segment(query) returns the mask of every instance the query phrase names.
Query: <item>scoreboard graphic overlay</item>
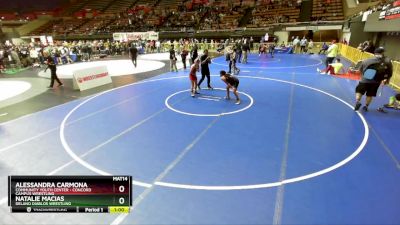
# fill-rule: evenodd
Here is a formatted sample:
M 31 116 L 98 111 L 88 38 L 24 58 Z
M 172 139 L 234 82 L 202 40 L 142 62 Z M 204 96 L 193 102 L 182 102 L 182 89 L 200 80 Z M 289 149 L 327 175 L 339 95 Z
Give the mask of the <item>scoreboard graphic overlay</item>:
M 131 184 L 132 176 L 8 176 L 8 205 L 12 213 L 48 213 L 52 212 L 57 213 L 129 213 L 132 202 L 132 188 Z

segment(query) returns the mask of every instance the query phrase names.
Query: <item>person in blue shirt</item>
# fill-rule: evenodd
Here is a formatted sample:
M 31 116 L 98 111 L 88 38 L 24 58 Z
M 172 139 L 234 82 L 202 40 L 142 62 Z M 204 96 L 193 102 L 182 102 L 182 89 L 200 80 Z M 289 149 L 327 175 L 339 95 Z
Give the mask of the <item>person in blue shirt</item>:
M 318 54 L 325 54 L 326 52 L 329 47 L 326 43 L 327 42 L 324 42 Z

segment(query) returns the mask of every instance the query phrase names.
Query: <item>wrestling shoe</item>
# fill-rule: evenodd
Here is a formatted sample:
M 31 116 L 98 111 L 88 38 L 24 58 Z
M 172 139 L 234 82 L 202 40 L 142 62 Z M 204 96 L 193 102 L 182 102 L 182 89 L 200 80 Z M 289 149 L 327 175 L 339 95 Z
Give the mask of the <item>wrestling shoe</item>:
M 358 111 L 361 106 L 361 103 L 356 103 L 355 108 L 354 106 L 354 111 Z

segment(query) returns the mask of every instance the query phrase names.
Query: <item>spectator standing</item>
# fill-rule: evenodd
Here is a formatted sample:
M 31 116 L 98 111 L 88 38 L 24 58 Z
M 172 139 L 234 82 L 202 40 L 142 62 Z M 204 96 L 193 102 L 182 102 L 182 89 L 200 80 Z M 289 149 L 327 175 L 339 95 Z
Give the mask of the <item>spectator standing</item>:
M 191 52 L 191 63 L 193 64 L 198 57 L 198 48 L 197 44 L 194 44 L 194 45 Z
M 174 48 L 174 44 L 173 46 L 172 44 L 169 52 L 170 56 L 169 55 L 170 61 L 170 71 L 172 72 L 176 71 L 174 72 L 178 72 L 176 64 L 177 59 L 176 56 Z
M 56 64 L 54 62 L 53 58 L 49 56 L 48 58 L 47 56 L 47 68 L 45 69 L 45 73 L 47 69 L 50 69 L 51 73 L 51 81 L 49 86 L 47 87 L 49 88 L 53 88 L 54 84 L 54 81 L 57 81 L 58 85 L 59 86 L 63 86 L 63 84 L 59 79 L 56 73 L 57 67 L 56 69 Z
M 155 45 L 156 45 L 157 52 L 160 53 L 161 45 L 160 41 L 158 40 L 157 40 Z
M 38 67 L 40 66 L 38 58 L 39 56 L 38 51 L 33 47 L 31 48 L 30 49 L 30 53 L 29 51 L 30 57 L 31 59 L 34 67 Z
M 246 39 L 244 42 L 242 49 L 242 55 L 243 55 L 242 59 L 242 63 L 247 64 L 248 52 L 250 52 L 250 48 L 248 40 Z
M 236 45 L 236 50 L 237 60 L 240 64 L 241 63 L 242 51 L 242 45 L 241 41 L 238 41 Z
M 308 44 L 307 51 L 308 53 L 313 54 L 313 51 L 312 53 L 314 45 L 314 44 L 312 39 L 310 39 Z
M 364 111 L 368 111 L 368 107 L 376 95 L 378 89 L 381 84 L 385 85 L 388 83 L 392 75 L 393 69 L 390 59 L 385 57 L 383 48 L 379 48 L 374 51 L 374 57 L 363 60 L 360 64 L 359 69 L 362 75 L 361 80 L 355 90 L 356 94 L 356 103 L 354 109 L 356 112 L 361 106 L 361 99 L 364 94 L 366 95 L 366 100 L 365 105 L 363 108 Z
M 135 69 L 137 66 L 137 61 L 138 51 L 136 45 L 133 43 L 132 43 L 130 48 L 129 49 L 129 54 L 131 58 L 133 65 L 134 63 Z
M 184 68 L 186 71 L 187 65 L 186 66 L 188 52 L 186 48 L 187 47 L 183 47 L 183 49 L 181 53 L 181 57 Z
M 333 62 L 334 58 L 336 58 L 336 57 L 338 53 L 338 45 L 336 44 L 336 40 L 333 40 L 331 43 L 331 44 L 327 50 L 327 52 L 326 50 L 327 55 L 325 63 L 326 67 Z
M 307 40 L 304 36 L 300 42 L 300 53 L 306 53 L 307 41 Z
M 299 53 L 300 51 L 300 41 L 298 36 L 296 36 L 296 37 L 293 41 L 294 53 Z

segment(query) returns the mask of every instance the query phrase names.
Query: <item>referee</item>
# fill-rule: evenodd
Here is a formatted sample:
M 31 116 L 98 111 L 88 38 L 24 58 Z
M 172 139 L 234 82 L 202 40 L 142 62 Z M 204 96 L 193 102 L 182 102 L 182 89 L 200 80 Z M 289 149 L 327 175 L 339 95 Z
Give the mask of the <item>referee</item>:
M 137 61 L 138 51 L 135 44 L 132 43 L 130 48 L 129 49 L 129 54 L 133 63 L 136 69 L 137 65 Z
M 198 88 L 200 89 L 200 86 L 204 79 L 207 77 L 207 81 L 208 89 L 213 89 L 210 84 L 210 73 L 209 64 L 211 63 L 211 59 L 209 55 L 208 54 L 208 50 L 204 50 L 204 53 L 200 58 L 201 72 L 202 76 L 198 84 Z

